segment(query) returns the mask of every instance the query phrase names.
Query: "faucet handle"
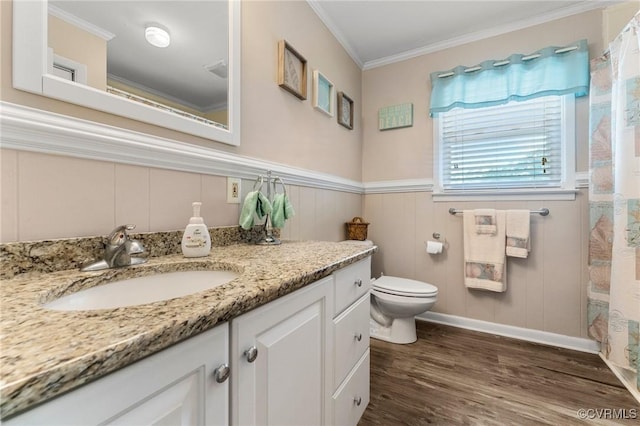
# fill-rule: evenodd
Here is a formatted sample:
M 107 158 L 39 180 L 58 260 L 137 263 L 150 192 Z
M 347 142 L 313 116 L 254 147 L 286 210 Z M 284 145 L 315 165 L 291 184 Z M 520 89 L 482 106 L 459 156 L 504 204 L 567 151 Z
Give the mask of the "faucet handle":
M 117 246 L 123 244 L 128 238 L 127 232 L 136 228 L 136 225 L 132 224 L 127 224 L 125 225 L 121 225 L 117 227 L 109 234 L 108 239 L 110 245 L 115 245 Z

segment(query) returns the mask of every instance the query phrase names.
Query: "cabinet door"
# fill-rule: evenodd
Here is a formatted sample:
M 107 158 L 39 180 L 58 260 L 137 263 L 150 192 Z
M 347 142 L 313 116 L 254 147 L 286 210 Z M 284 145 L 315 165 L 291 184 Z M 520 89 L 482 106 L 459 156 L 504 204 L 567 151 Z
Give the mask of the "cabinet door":
M 330 354 L 332 335 L 332 325 L 331 314 L 333 310 L 332 281 L 329 277 L 234 319 L 231 324 L 232 340 L 232 423 L 236 425 L 320 425 L 328 423 L 327 416 L 330 412 L 331 400 L 330 385 L 331 381 Z
M 222 364 L 228 364 L 228 324 L 225 323 L 106 376 L 3 422 L 7 425 L 83 425 L 106 424 L 145 425 L 228 425 L 229 379 L 221 383 L 216 382 L 214 371 Z

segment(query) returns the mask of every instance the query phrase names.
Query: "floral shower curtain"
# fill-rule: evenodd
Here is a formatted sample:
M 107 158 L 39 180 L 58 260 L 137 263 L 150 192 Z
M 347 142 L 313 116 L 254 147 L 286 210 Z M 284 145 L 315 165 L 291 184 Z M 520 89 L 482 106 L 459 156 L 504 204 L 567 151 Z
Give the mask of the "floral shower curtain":
M 589 192 L 590 220 L 588 309 L 589 335 L 602 343 L 601 352 L 610 362 L 627 371 L 629 377 L 635 377 L 633 385 L 640 389 L 639 361 L 640 321 L 640 51 L 640 11 L 611 44 L 606 54 L 591 61 L 590 122 L 590 187 Z

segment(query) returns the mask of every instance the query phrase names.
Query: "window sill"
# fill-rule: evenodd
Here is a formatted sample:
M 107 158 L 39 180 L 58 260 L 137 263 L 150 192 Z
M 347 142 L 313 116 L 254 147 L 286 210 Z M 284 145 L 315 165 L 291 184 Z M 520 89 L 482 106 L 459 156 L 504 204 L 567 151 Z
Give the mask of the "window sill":
M 571 201 L 575 200 L 578 189 L 541 189 L 506 189 L 484 190 L 474 190 L 455 192 L 438 192 L 434 190 L 432 197 L 432 201 L 437 202 L 466 201 L 485 201 L 489 199 L 493 201 L 550 201 L 554 200 L 567 201 Z

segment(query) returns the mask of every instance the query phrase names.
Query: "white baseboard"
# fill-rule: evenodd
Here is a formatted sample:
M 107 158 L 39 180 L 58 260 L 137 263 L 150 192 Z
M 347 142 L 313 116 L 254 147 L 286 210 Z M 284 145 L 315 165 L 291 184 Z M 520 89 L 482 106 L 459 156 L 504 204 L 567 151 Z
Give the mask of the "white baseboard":
M 562 335 L 538 330 L 524 328 L 478 320 L 457 316 L 428 311 L 416 317 L 419 320 L 453 326 L 522 340 L 589 353 L 597 354 L 600 350 L 600 346 L 598 342 L 588 339 Z

